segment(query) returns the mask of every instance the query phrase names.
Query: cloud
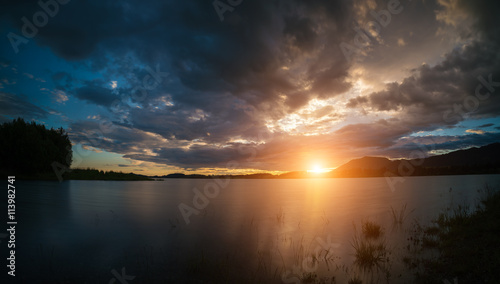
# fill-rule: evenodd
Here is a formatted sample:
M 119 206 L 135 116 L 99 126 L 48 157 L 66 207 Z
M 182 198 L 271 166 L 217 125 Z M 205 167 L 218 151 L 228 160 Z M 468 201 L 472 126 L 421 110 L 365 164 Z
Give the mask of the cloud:
M 82 145 L 82 149 L 89 151 L 92 151 L 97 153 L 101 153 L 102 151 L 93 147 L 86 145 Z
M 481 135 L 485 133 L 486 132 L 482 130 L 472 129 L 468 129 L 464 132 L 468 133 L 472 133 L 476 134 Z
M 480 128 L 485 128 L 490 127 L 495 125 L 492 123 L 486 123 L 488 124 L 484 124 L 477 127 Z
M 72 88 L 73 84 L 73 76 L 67 72 L 57 72 L 52 75 L 52 79 L 57 89 L 66 90 L 68 90 Z
M 27 73 L 23 73 L 23 75 L 27 76 L 26 77 L 30 79 L 34 79 L 34 76 L 31 74 Z
M 98 105 L 104 106 L 109 108 L 113 102 L 119 98 L 113 91 L 108 88 L 102 87 L 99 83 L 99 81 L 90 81 L 85 85 L 76 89 L 72 90 L 73 93 L 76 98 Z
M 500 81 L 500 60 L 497 55 L 500 44 L 498 40 L 500 33 L 497 29 L 493 29 L 493 23 L 500 23 L 497 17 L 490 12 L 491 7 L 500 5 L 494 1 L 489 1 L 490 6 L 483 3 L 474 3 L 463 1 L 441 1 L 440 3 L 446 3 L 444 9 L 459 9 L 464 13 L 468 11 L 467 17 L 473 19 L 472 27 L 476 29 L 474 34 L 470 34 L 467 41 L 459 44 L 457 48 L 446 54 L 443 61 L 433 66 L 426 64 L 412 70 L 410 75 L 399 82 L 387 83 L 384 89 L 366 95 L 362 95 L 352 98 L 346 103 L 346 107 L 353 108 L 361 108 L 368 111 L 390 113 L 399 119 L 402 124 L 409 127 L 409 131 L 436 129 L 443 126 L 452 125 L 467 118 L 476 119 L 491 117 L 497 117 L 500 106 L 500 97 L 491 95 L 485 100 L 483 96 L 475 94 L 477 87 L 483 85 L 483 90 L 487 87 L 484 82 L 493 79 L 489 91 L 494 86 L 497 90 L 492 91 L 499 92 L 496 82 Z M 461 107 L 461 115 L 456 114 L 456 106 Z M 444 20 L 445 16 L 440 19 L 451 25 L 453 20 Z M 454 113 L 453 119 L 448 119 L 446 114 Z M 475 105 L 471 107 L 470 100 L 474 100 Z M 483 82 L 477 78 L 482 77 Z M 491 25 L 485 25 L 486 21 Z
M 35 118 L 43 118 L 47 117 L 49 113 L 45 110 L 27 101 L 22 97 L 12 94 L 8 93 L 0 92 L 0 113 L 4 116 L 9 116 L 13 118 L 22 117 L 28 120 Z
M 52 94 L 54 98 L 58 103 L 63 103 L 64 105 L 64 102 L 68 101 L 68 97 L 66 93 L 64 91 L 60 90 L 56 90 L 52 92 Z
M 280 95 L 290 96 L 287 106 L 294 110 L 307 102 L 292 94 L 296 90 L 303 90 L 309 85 L 313 90 L 308 92 L 308 98 L 333 96 L 349 90 L 347 66 L 338 46 L 345 33 L 349 33 L 349 11 L 353 8 L 345 1 L 324 1 L 316 3 L 297 1 L 281 1 L 271 4 L 266 1 L 249 1 L 243 4 L 231 15 L 240 17 L 240 22 L 220 22 L 211 4 L 204 1 L 192 1 L 188 3 L 173 1 L 151 1 L 146 5 L 130 1 L 124 2 L 102 1 L 98 3 L 84 3 L 76 1 L 60 7 L 60 12 L 38 34 L 34 40 L 50 48 L 58 55 L 69 60 L 89 60 L 91 68 L 101 69 L 109 67 L 111 61 L 129 52 L 143 64 L 153 66 L 160 62 L 169 64 L 168 69 L 175 74 L 184 89 L 174 94 L 174 99 L 186 102 L 186 91 L 194 92 L 189 103 L 196 101 L 196 93 L 226 92 L 256 107 L 271 105 L 277 106 Z M 20 25 L 18 19 L 38 7 L 33 3 L 24 10 L 13 4 L 6 7 L 9 12 L 9 17 L 15 25 Z M 299 65 L 306 60 L 312 63 L 305 69 Z M 297 66 L 293 66 L 287 71 L 281 68 L 297 62 Z M 89 100 L 101 104 L 106 103 L 94 97 Z M 87 93 L 78 95 L 86 98 L 91 96 Z

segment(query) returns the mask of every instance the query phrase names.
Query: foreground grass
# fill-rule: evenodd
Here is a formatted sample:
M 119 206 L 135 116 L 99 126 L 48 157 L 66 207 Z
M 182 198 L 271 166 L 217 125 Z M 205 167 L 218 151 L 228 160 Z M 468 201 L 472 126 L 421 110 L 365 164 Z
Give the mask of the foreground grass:
M 430 226 L 422 226 L 415 224 L 413 235 L 408 239 L 412 242 L 408 247 L 414 249 L 410 256 L 405 259 L 406 265 L 416 273 L 416 283 L 442 283 L 447 279 L 451 284 L 455 278 L 460 283 L 500 283 L 500 277 L 500 192 L 494 194 L 490 193 L 488 197 L 481 202 L 481 206 L 474 212 L 465 207 L 461 206 L 450 212 L 440 214 Z M 485 188 L 490 192 L 489 188 Z

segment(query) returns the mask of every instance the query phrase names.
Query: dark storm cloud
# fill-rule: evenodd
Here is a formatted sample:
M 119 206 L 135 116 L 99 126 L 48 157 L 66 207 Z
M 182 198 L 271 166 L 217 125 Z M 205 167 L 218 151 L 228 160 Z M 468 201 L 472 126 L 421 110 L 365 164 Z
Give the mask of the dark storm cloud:
M 48 46 L 61 57 L 71 60 L 85 59 L 97 49 L 99 48 L 99 43 L 105 39 L 117 34 L 123 34 L 126 29 L 133 30 L 141 25 L 140 17 L 127 18 L 126 5 L 112 1 L 68 1 L 68 3 L 63 5 L 58 4 L 58 11 L 54 17 L 49 17 L 46 25 L 37 29 L 35 40 L 42 45 Z M 14 1 L 6 4 L 3 10 L 6 16 L 19 31 L 19 36 L 23 36 L 22 29 L 25 23 L 20 18 L 25 17 L 33 24 L 33 15 L 39 11 L 43 11 L 37 1 L 22 0 L 24 1 Z M 137 5 L 135 12 L 142 11 L 141 6 Z M 130 23 L 128 20 L 134 20 Z
M 317 35 L 314 29 L 314 23 L 311 19 L 305 18 L 300 18 L 297 16 L 290 16 L 284 18 L 285 27 L 283 31 L 285 35 L 290 37 L 294 45 L 301 49 L 304 52 L 311 51 L 314 47 L 314 43 L 317 37 Z
M 484 124 L 477 127 L 480 128 L 485 128 L 490 127 L 495 125 L 492 123 L 487 123 L 489 124 Z
M 146 132 L 132 127 L 115 125 L 114 129 L 108 133 L 103 133 L 100 129 L 99 123 L 94 121 L 72 123 L 70 130 L 70 137 L 72 141 L 87 146 L 94 147 L 117 153 L 124 154 L 124 158 L 128 158 L 145 161 L 179 166 L 184 167 L 210 167 L 214 166 L 225 167 L 229 161 L 243 161 L 249 157 L 249 153 L 255 152 L 256 144 L 244 145 L 240 143 L 230 143 L 224 146 L 191 143 L 190 141 L 168 140 L 163 138 L 150 132 Z
M 136 109 L 132 110 L 130 117 L 133 121 L 134 127 L 159 134 L 168 139 L 176 139 L 185 140 L 202 139 L 208 142 L 222 142 L 227 141 L 228 137 L 239 135 L 245 138 L 254 135 L 259 130 L 258 126 L 252 127 L 251 122 L 258 122 L 257 117 L 250 116 L 244 112 L 230 109 L 228 107 L 225 111 L 206 113 L 198 109 L 193 109 L 189 111 L 179 110 L 175 111 L 147 112 Z
M 468 117 L 473 118 L 497 117 L 500 106 L 500 98 L 496 94 L 500 92 L 500 59 L 497 54 L 500 47 L 498 39 L 500 32 L 496 27 L 500 24 L 500 19 L 490 10 L 500 5 L 497 1 L 481 1 L 477 2 L 463 1 L 456 1 L 457 9 L 462 9 L 464 13 L 471 13 L 477 30 L 468 38 L 468 42 L 448 53 L 442 62 L 433 66 L 425 64 L 413 70 L 412 75 L 406 78 L 400 83 L 396 82 L 387 84 L 384 90 L 350 99 L 346 106 L 352 108 L 361 107 L 377 111 L 395 111 L 400 112 L 399 119 L 413 129 L 436 129 L 442 125 L 453 124 Z M 459 116 L 455 110 L 455 106 L 461 106 L 462 112 Z M 481 89 L 479 97 L 476 92 L 478 85 L 482 85 Z M 479 76 L 483 77 L 483 81 L 479 80 Z M 485 95 L 491 91 L 491 96 Z M 450 113 L 454 115 L 452 120 Z M 483 2 L 488 2 L 488 6 Z
M 111 106 L 114 101 L 119 98 L 111 89 L 103 87 L 97 82 L 90 82 L 90 83 L 82 87 L 74 89 L 73 92 L 74 96 L 79 99 L 83 100 L 99 105 L 107 107 Z
M 388 147 L 393 144 L 398 139 L 409 133 L 409 127 L 405 126 L 397 119 L 391 119 L 385 120 L 383 119 L 372 123 L 360 124 L 354 124 L 348 125 L 336 131 L 335 134 L 339 137 L 343 138 L 338 140 L 342 145 L 360 148 L 376 147 L 381 148 Z
M 52 75 L 52 79 L 57 89 L 66 90 L 70 90 L 73 86 L 73 76 L 70 74 L 66 72 L 58 72 Z
M 433 67 L 423 65 L 415 70 L 412 76 L 404 79 L 402 83 L 388 83 L 385 90 L 367 95 L 351 99 L 347 105 L 348 107 L 367 106 L 379 111 L 391 111 L 412 110 L 427 113 L 431 115 L 436 115 L 436 123 L 441 121 L 443 112 L 462 102 L 466 96 L 475 96 L 476 87 L 481 83 L 476 77 L 481 76 L 486 79 L 491 74 L 494 82 L 500 81 L 500 61 L 497 57 L 498 44 L 479 42 L 475 42 L 459 50 L 456 50 L 449 54 L 443 62 Z M 485 115 L 496 116 L 498 107 L 500 103 L 496 96 L 490 96 L 487 103 L 479 107 L 475 115 Z M 481 95 L 487 92 L 485 88 Z
M 306 73 L 316 95 L 329 96 L 346 91 L 350 85 L 346 82 L 348 65 L 342 64 L 343 58 L 334 55 L 339 54 L 338 45 L 349 31 L 347 27 L 351 9 L 348 1 L 322 1 L 315 3 L 295 1 L 245 1 L 231 15 L 240 19 L 236 21 L 220 22 L 210 2 L 204 1 L 128 1 L 124 2 L 104 1 L 72 1 L 61 7 L 57 17 L 51 18 L 47 26 L 40 28 L 35 40 L 49 47 L 60 56 L 69 60 L 90 59 L 94 67 L 106 67 L 110 57 L 115 59 L 131 52 L 145 64 L 153 66 L 160 62 L 167 66 L 187 89 L 205 92 L 228 92 L 245 100 L 255 106 L 276 101 L 279 95 L 293 92 L 298 86 L 280 68 L 291 63 L 303 55 L 294 49 L 316 53 L 330 53 L 330 58 L 317 58 L 315 64 Z M 35 3 L 23 5 L 9 4 L 9 17 L 14 24 L 20 27 L 19 17 L 30 15 L 39 8 Z M 175 99 L 184 100 L 183 95 L 177 95 Z M 290 105 L 296 108 L 304 103 Z
M 148 149 L 152 149 L 159 148 L 162 143 L 165 144 L 165 141 L 153 135 L 138 129 L 125 126 L 121 126 L 117 123 L 108 131 L 104 131 L 99 122 L 95 121 L 79 121 L 71 124 L 69 130 L 69 134 L 72 141 L 79 143 L 85 146 L 103 149 L 110 152 L 123 153 L 142 152 Z M 172 144 L 175 146 L 182 146 L 182 144 Z
M 0 113 L 4 116 L 10 116 L 16 118 L 19 116 L 29 120 L 33 118 L 45 118 L 49 113 L 45 110 L 29 102 L 24 98 L 19 96 L 8 93 L 0 92 Z
M 159 153 L 159 159 L 165 161 L 169 164 L 174 164 L 183 167 L 202 167 L 213 166 L 226 167 L 228 162 L 233 161 L 240 160 L 241 153 L 239 155 L 237 147 L 232 146 L 224 148 L 217 148 L 198 146 L 193 146 L 188 149 L 170 148 L 162 149 Z
M 455 32 L 441 33 L 442 23 L 436 19 L 436 12 L 443 7 L 436 1 L 398 1 L 400 5 L 398 7 L 403 10 L 397 14 L 392 14 L 386 26 L 381 28 L 380 33 L 370 39 L 369 47 L 365 48 L 366 54 L 361 56 L 359 65 L 363 70 L 363 80 L 373 85 L 379 90 L 385 82 L 399 80 L 401 76 L 405 76 L 408 70 L 425 62 L 434 62 L 443 60 L 439 57 L 450 50 L 456 42 Z M 389 1 L 358 1 L 366 6 L 371 2 L 376 2 L 377 6 L 357 10 L 365 15 L 358 20 L 358 26 L 365 27 L 370 23 L 376 23 L 377 21 L 372 12 L 380 13 L 387 8 Z

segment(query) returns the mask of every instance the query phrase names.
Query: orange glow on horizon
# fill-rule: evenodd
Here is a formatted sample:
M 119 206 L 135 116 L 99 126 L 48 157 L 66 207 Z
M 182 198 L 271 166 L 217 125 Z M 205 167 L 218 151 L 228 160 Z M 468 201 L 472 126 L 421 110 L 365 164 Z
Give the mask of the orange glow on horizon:
M 312 173 L 318 173 L 316 174 L 328 172 L 332 169 L 326 168 L 322 168 L 320 164 L 315 164 L 312 169 L 308 170 L 307 171 L 307 172 Z

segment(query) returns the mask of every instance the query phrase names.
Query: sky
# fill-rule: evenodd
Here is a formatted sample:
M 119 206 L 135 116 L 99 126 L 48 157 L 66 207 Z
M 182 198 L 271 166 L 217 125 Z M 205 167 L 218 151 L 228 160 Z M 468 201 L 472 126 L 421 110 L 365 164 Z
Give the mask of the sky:
M 381 156 L 393 159 L 428 156 L 500 141 L 500 30 L 500 1 L 439 0 L 269 1 L 248 0 L 184 1 L 152 0 L 96 1 L 43 0 L 39 2 L 22 0 L 3 3 L 0 12 L 0 124 L 19 117 L 55 128 L 62 127 L 68 132 L 73 145 L 73 168 L 85 167 L 153 175 L 162 175 L 176 172 L 212 174 L 298 171 L 313 169 L 333 169 L 352 159 L 367 156 Z

